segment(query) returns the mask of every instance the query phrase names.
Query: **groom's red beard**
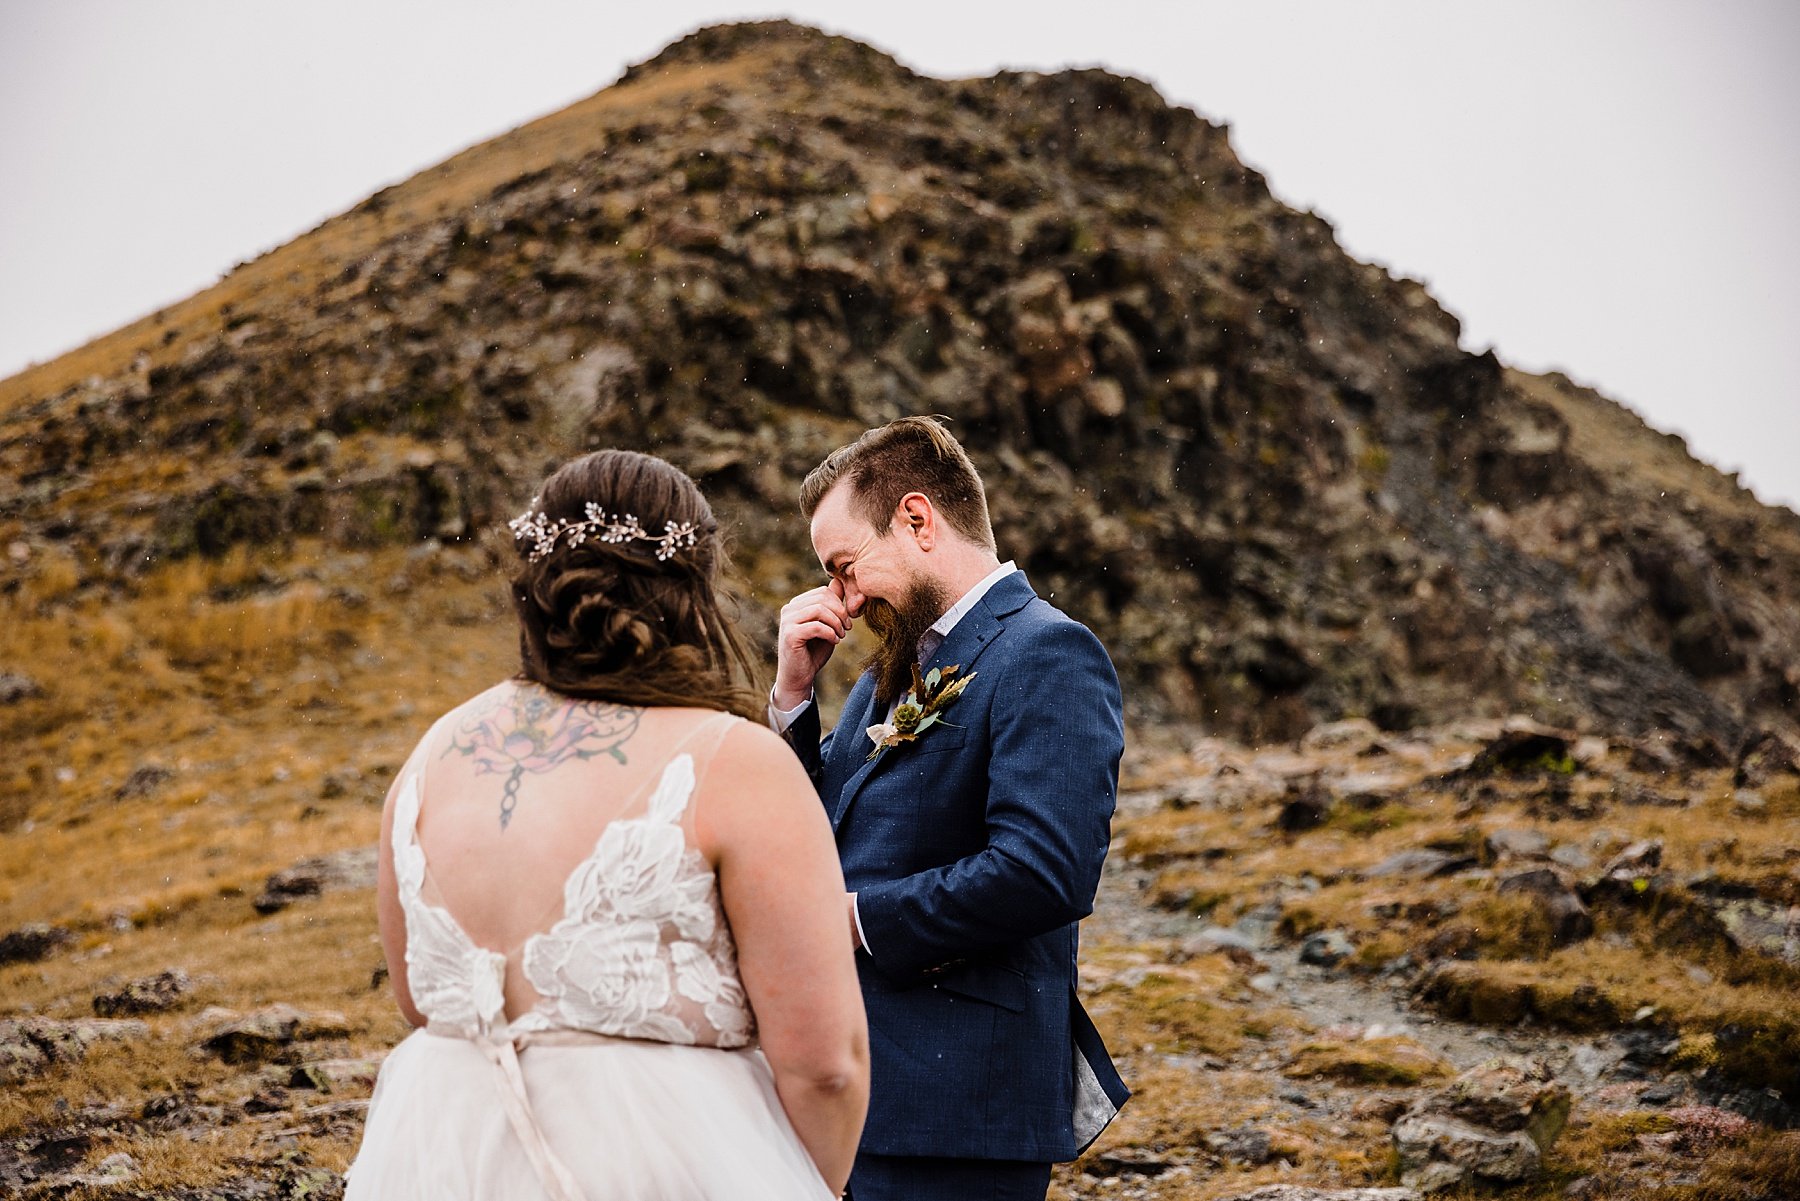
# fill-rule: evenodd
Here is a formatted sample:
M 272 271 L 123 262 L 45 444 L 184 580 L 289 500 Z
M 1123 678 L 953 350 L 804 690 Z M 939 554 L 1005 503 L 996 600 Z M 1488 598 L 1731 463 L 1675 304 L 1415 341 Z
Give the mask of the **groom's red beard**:
M 918 647 L 921 639 L 951 605 L 947 590 L 935 580 L 923 577 L 913 583 L 897 603 L 870 598 L 865 601 L 861 617 L 879 641 L 876 648 L 861 665 L 861 670 L 876 672 L 876 708 L 884 710 L 911 686 L 913 669 L 918 663 Z

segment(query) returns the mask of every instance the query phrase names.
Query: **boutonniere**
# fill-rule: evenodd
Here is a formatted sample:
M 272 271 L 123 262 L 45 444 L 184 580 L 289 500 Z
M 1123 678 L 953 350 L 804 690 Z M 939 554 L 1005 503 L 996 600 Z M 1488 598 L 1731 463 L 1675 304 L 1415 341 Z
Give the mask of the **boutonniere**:
M 924 673 L 915 665 L 913 669 L 913 688 L 903 695 L 893 713 L 891 721 L 868 727 L 867 734 L 875 744 L 866 761 L 873 761 L 887 748 L 918 739 L 941 720 L 943 712 L 958 699 L 963 691 L 978 673 L 960 676 L 960 665 L 954 665 Z

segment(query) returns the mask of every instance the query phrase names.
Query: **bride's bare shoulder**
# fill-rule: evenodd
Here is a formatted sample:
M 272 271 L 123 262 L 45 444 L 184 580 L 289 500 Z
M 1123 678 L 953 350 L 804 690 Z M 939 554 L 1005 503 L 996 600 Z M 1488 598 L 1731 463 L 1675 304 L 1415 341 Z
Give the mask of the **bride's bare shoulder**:
M 788 782 L 796 775 L 805 782 L 804 769 L 786 741 L 763 724 L 746 720 L 734 721 L 719 745 L 710 776 L 714 781 L 729 781 L 738 788 L 769 780 Z

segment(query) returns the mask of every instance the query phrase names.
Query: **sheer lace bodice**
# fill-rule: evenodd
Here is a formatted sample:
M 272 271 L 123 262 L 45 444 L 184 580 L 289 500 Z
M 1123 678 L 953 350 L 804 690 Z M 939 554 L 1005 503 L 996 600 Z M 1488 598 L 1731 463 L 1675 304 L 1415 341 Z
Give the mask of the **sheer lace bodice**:
M 391 860 L 406 941 L 404 980 L 425 1022 L 384 1060 L 345 1201 L 440 1201 L 447 1197 L 505 1197 L 533 1201 L 827 1201 L 832 1195 L 785 1115 L 766 1058 L 752 1046 L 755 1029 L 713 870 L 697 848 L 693 811 L 712 756 L 737 718 L 721 715 L 694 722 L 681 712 L 602 709 L 498 690 L 485 703 L 446 714 L 403 767 L 391 802 Z M 519 842 L 484 843 L 496 793 L 504 798 L 500 826 Z M 572 761 L 609 755 L 629 727 L 632 753 L 587 767 Z M 524 789 L 515 764 L 545 765 Z M 457 753 L 471 749 L 492 757 L 484 771 Z M 560 879 L 557 866 L 587 850 Z
M 398 892 L 405 920 L 407 981 L 415 1003 L 433 1033 L 483 1040 L 559 1030 L 587 1031 L 616 1037 L 728 1048 L 748 1046 L 755 1025 L 737 971 L 734 945 L 721 908 L 715 874 L 690 840 L 688 815 L 696 785 L 695 756 L 684 751 L 670 758 L 639 816 L 612 819 L 564 882 L 562 916 L 550 927 L 529 936 L 513 955 L 477 945 L 435 894 L 417 827 L 423 797 L 421 755 L 408 762 L 396 801 L 392 840 Z M 505 998 L 508 970 L 520 971 L 538 998 L 535 1004 L 508 1023 Z

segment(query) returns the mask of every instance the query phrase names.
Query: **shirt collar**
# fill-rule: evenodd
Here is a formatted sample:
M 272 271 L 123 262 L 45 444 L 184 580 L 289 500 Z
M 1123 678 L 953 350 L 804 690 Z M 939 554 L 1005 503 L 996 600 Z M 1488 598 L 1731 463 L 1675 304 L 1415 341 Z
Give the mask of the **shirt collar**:
M 946 639 L 954 628 L 967 613 L 974 608 L 993 586 L 1017 570 L 1014 561 L 1009 560 L 1002 563 L 967 592 L 930 627 L 930 631 Z

